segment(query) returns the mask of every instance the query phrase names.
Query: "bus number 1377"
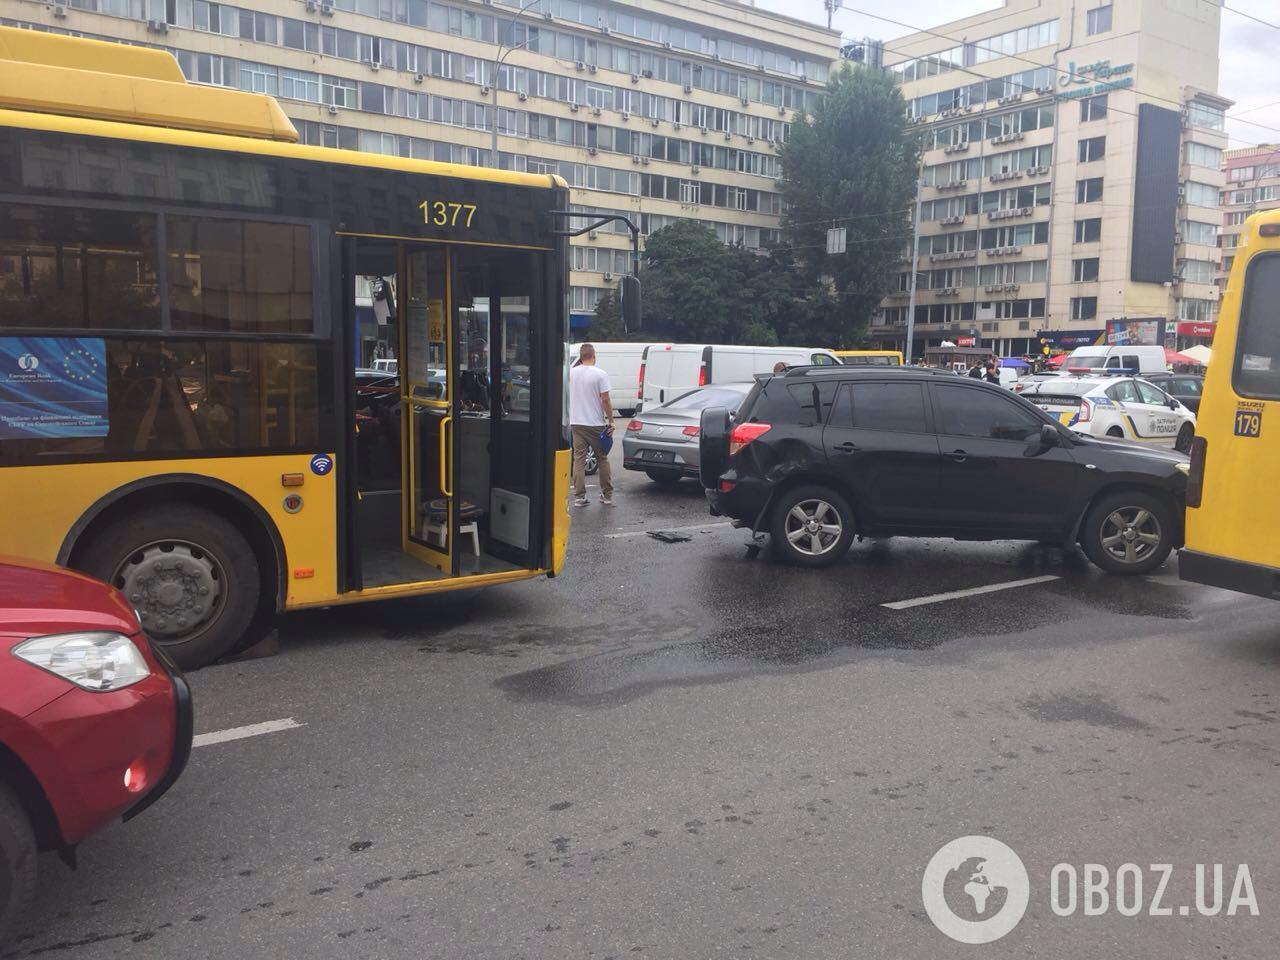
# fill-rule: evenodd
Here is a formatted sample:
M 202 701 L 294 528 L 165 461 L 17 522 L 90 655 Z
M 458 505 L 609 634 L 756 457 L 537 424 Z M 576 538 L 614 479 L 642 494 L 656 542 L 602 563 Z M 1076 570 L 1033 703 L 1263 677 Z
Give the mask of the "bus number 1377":
M 459 219 L 465 212 L 465 220 L 461 225 L 468 228 L 472 226 L 472 221 L 477 210 L 476 205 L 453 202 L 435 201 L 423 201 L 418 207 L 423 211 L 424 223 L 439 226 L 459 226 Z

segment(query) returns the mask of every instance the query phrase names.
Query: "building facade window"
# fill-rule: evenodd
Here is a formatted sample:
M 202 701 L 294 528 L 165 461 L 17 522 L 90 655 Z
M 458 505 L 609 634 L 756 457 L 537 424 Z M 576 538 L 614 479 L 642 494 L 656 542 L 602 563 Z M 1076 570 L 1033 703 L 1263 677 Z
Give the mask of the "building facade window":
M 1073 282 L 1086 282 L 1098 280 L 1099 272 L 1099 258 L 1082 258 L 1073 260 Z
M 1181 262 L 1180 276 L 1185 282 L 1205 284 L 1213 284 L 1218 266 L 1212 261 L 1193 259 L 1188 259 Z
M 1078 145 L 1078 162 L 1090 162 L 1100 160 L 1105 156 L 1106 144 L 1106 136 L 1101 136 L 1079 140 Z
M 1218 187 L 1212 185 L 1194 181 L 1188 181 L 1184 188 L 1185 199 L 1188 204 L 1217 208 L 1220 204 L 1220 192 Z
M 1094 320 L 1097 316 L 1097 297 L 1091 296 L 1087 297 L 1073 297 L 1070 302 L 1071 320 Z
M 1221 169 L 1223 157 L 1223 151 L 1218 148 L 1194 142 L 1187 142 L 1185 150 L 1185 159 L 1187 163 L 1212 169 L 1216 171 Z
M 1096 242 L 1100 240 L 1102 218 L 1077 219 L 1074 224 L 1074 242 L 1079 243 Z
M 1080 203 L 1101 201 L 1103 193 L 1103 177 L 1078 180 L 1076 184 L 1076 202 Z
M 1112 17 L 1113 9 L 1111 3 L 1086 11 L 1086 26 L 1087 34 L 1091 36 L 1111 31 L 1112 27 Z
M 1216 224 L 1197 221 L 1184 221 L 1182 225 L 1183 242 L 1209 246 L 1216 246 L 1218 242 L 1219 229 Z
M 1225 112 L 1223 108 L 1193 101 L 1187 106 L 1187 121 L 1192 126 L 1197 126 L 1215 130 L 1223 130 L 1225 126 Z
M 1103 119 L 1108 115 L 1108 99 L 1106 94 L 1082 99 L 1080 103 L 1081 109 L 1081 122 L 1088 122 Z
M 1216 303 L 1212 300 L 1193 298 L 1183 298 L 1178 301 L 1178 316 L 1180 320 L 1204 323 L 1213 322 L 1216 317 Z

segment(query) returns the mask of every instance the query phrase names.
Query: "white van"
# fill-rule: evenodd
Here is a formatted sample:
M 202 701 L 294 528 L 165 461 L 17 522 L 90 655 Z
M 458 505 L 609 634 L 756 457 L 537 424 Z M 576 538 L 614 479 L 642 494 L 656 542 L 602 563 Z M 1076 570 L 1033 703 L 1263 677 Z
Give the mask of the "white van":
M 1167 372 L 1168 368 L 1164 347 L 1147 345 L 1143 346 L 1089 346 L 1076 348 L 1061 366 L 1061 371 L 1068 375 L 1125 371 L 1138 376 Z
M 592 341 L 596 353 L 597 365 L 607 373 L 610 379 L 612 407 L 621 415 L 629 416 L 638 408 L 639 394 L 639 376 L 645 349 L 651 344 L 645 343 L 597 343 Z M 577 361 L 580 344 L 570 344 L 569 358 L 572 364 Z
M 820 348 L 684 344 L 652 344 L 645 350 L 641 372 L 640 399 L 641 409 L 649 409 L 667 402 L 696 387 L 712 383 L 749 382 L 757 373 L 770 373 L 779 361 L 790 366 L 837 365 L 841 362 L 832 351 Z

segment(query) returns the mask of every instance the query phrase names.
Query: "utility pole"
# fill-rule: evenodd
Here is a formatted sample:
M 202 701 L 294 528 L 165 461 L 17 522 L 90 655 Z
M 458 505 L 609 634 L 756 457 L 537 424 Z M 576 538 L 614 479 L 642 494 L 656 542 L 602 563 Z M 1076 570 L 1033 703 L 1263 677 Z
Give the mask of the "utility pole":
M 510 54 L 528 46 L 528 39 L 508 48 L 500 36 L 495 36 L 497 51 L 491 63 L 491 75 L 488 79 L 492 96 L 491 141 L 489 156 L 489 165 L 493 168 L 499 168 L 498 125 L 499 105 L 498 98 L 499 76 L 502 65 Z M 506 25 L 513 40 L 515 24 L 531 9 L 537 6 L 542 0 L 532 0 L 527 5 L 522 6 Z
M 842 0 L 824 0 L 824 5 L 827 13 L 829 30 L 833 28 L 833 20 L 834 12 L 842 7 Z
M 918 176 L 915 204 L 911 264 L 911 272 L 909 284 L 909 296 L 906 339 L 904 354 L 905 364 L 910 365 L 912 361 L 914 333 L 914 313 L 916 305 L 919 261 L 919 247 L 921 216 L 921 203 L 923 180 L 922 168 Z

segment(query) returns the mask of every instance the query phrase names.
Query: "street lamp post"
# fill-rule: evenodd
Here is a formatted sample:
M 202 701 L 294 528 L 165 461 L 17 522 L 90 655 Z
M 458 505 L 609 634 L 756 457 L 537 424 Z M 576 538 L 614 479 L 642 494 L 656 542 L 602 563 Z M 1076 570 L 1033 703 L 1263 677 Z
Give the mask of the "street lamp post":
M 499 111 L 498 98 L 499 76 L 501 68 L 510 54 L 527 47 L 529 42 L 527 35 L 525 40 L 515 46 L 507 47 L 500 37 L 495 37 L 497 44 L 497 52 L 491 63 L 490 89 L 492 94 L 493 116 L 491 126 L 491 141 L 489 155 L 489 165 L 494 168 L 499 167 L 498 130 L 498 115 Z M 527 12 L 540 4 L 543 0 L 532 0 L 527 4 L 522 6 L 507 24 L 508 33 L 514 36 L 514 27 Z

